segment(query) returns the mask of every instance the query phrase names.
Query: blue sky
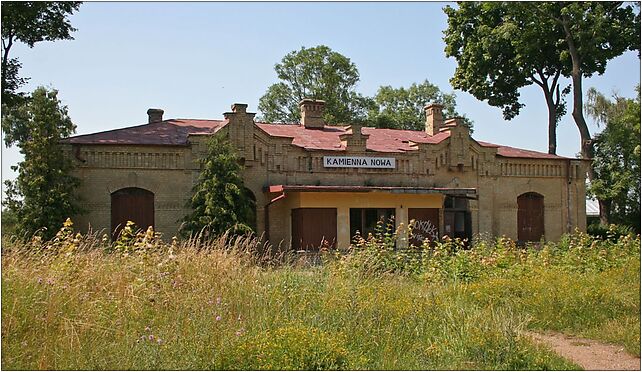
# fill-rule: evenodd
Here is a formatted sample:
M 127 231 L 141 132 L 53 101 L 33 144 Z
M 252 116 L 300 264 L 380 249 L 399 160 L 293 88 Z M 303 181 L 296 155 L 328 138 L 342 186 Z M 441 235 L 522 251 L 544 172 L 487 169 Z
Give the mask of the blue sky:
M 70 20 L 77 30 L 72 41 L 42 42 L 31 49 L 19 44 L 12 48 L 12 54 L 24 64 L 20 74 L 32 78 L 24 90 L 31 90 L 40 85 L 58 89 L 79 134 L 83 134 L 146 123 L 146 109 L 153 107 L 165 109 L 165 118 L 221 118 L 233 102 L 248 103 L 250 111 L 256 111 L 259 99 L 270 85 L 277 81 L 273 66 L 292 50 L 324 44 L 351 59 L 360 71 L 359 93 L 373 96 L 380 85 L 405 86 L 427 79 L 443 91 L 456 93 L 458 110 L 474 121 L 474 137 L 479 140 L 547 152 L 547 112 L 541 90 L 536 85 L 522 90 L 523 103 L 527 104 L 520 116 L 509 122 L 503 120 L 501 111 L 461 91 L 453 90 L 448 82 L 456 67 L 455 59 L 445 57 L 442 35 L 447 23 L 442 8 L 449 3 L 438 2 L 372 3 L 270 3 L 86 2 Z M 584 91 L 592 87 L 609 94 L 615 91 L 625 97 L 634 97 L 634 86 L 640 82 L 640 61 L 635 53 L 630 52 L 609 62 L 605 75 L 584 79 Z M 578 132 L 569 114 L 561 120 L 558 131 L 558 154 L 573 157 L 580 151 Z M 2 179 L 16 177 L 9 167 L 21 160 L 17 148 L 5 149 L 2 145 Z M 591 134 L 598 130 L 591 122 Z

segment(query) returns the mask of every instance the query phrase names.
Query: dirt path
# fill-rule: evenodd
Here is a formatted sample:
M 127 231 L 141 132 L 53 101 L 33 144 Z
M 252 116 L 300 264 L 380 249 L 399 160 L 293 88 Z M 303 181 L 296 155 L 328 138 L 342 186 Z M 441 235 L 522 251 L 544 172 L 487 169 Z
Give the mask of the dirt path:
M 640 358 L 631 355 L 624 350 L 624 348 L 587 339 L 569 336 L 560 333 L 550 332 L 542 333 L 526 332 L 525 334 L 538 342 L 546 344 L 553 350 L 560 355 L 579 365 L 586 370 L 635 370 L 639 371 L 641 367 Z

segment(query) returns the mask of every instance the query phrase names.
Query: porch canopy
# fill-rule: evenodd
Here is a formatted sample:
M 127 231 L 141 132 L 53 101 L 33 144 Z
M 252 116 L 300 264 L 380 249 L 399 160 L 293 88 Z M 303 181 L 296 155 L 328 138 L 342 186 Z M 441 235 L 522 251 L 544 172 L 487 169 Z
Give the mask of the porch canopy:
M 307 249 L 309 243 L 318 246 L 318 241 L 328 241 L 331 246 L 347 247 L 350 243 L 351 238 L 357 230 L 364 234 L 371 228 L 373 215 L 377 218 L 393 216 L 396 227 L 403 223 L 406 227 L 411 220 L 425 221 L 424 226 L 430 229 L 430 236 L 437 237 L 443 230 L 443 212 L 444 200 L 447 196 L 470 199 L 477 199 L 477 189 L 472 188 L 382 186 L 328 185 L 285 185 L 280 184 L 267 186 L 264 190 L 271 195 L 266 206 L 266 231 L 270 231 L 270 236 L 281 236 L 286 239 L 291 239 L 295 249 Z
M 342 186 L 318 185 L 272 185 L 267 187 L 267 192 L 272 193 L 297 192 L 357 192 L 361 193 L 370 192 L 388 192 L 394 194 L 442 194 L 450 196 L 467 197 L 465 198 L 477 199 L 477 192 L 476 188 L 457 188 L 435 187 L 416 187 L 394 186 L 354 186 L 350 185 Z

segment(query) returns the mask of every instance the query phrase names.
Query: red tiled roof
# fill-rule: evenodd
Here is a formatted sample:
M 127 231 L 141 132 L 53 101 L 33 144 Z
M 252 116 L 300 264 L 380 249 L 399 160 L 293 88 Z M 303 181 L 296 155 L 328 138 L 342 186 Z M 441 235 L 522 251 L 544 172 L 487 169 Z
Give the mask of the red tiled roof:
M 422 131 L 387 129 L 382 129 L 366 127 L 362 129 L 362 133 L 369 136 L 367 143 L 367 149 L 372 151 L 383 152 L 394 152 L 399 153 L 409 151 L 417 150 L 417 147 L 412 145 L 419 143 L 432 144 L 437 144 L 450 137 L 450 132 L 441 132 L 431 137 L 426 133 Z
M 342 151 L 346 149 L 344 144 L 340 141 L 340 135 L 348 133 L 347 127 L 337 126 L 327 126 L 317 129 L 306 129 L 303 125 L 293 124 L 280 124 L 256 123 L 257 126 L 269 135 L 274 137 L 293 138 L 292 144 L 309 150 L 321 150 Z
M 493 144 L 487 142 L 477 141 L 481 146 L 486 147 L 494 147 L 498 149 L 497 153 L 498 156 L 514 158 L 527 158 L 550 159 L 568 159 L 568 158 L 556 155 L 529 150 L 500 145 Z
M 345 145 L 341 141 L 340 136 L 344 134 L 352 134 L 350 127 L 336 126 L 326 126 L 322 129 L 306 129 L 303 125 L 291 124 L 279 124 L 257 123 L 257 126 L 271 136 L 289 138 L 293 139 L 292 144 L 309 150 L 321 150 L 342 151 L 346 149 Z M 369 136 L 366 145 L 367 150 L 382 152 L 401 153 L 401 152 L 417 150 L 413 144 L 420 143 L 426 143 L 437 144 L 449 137 L 450 132 L 443 132 L 433 136 L 429 136 L 425 132 L 406 130 L 382 129 L 365 127 L 361 129 L 361 134 Z
M 171 119 L 165 121 L 67 138 L 62 142 L 74 144 L 151 145 L 165 145 L 184 146 L 188 145 L 188 134 L 212 134 L 216 132 L 227 124 L 228 120 Z M 321 129 L 308 129 L 299 124 L 280 124 L 256 123 L 256 125 L 270 136 L 286 138 L 292 138 L 292 144 L 307 150 L 344 151 L 346 147 L 339 136 L 353 133 L 349 126 L 326 126 Z M 388 153 L 400 153 L 417 150 L 416 143 L 437 144 L 450 137 L 450 132 L 446 131 L 430 136 L 422 131 L 371 128 L 364 126 L 360 132 L 368 137 L 366 144 L 367 150 Z M 497 147 L 497 156 L 516 158 L 568 159 L 564 157 L 540 152 L 516 148 L 478 141 L 482 147 Z
M 125 145 L 166 145 L 183 146 L 188 144 L 187 138 L 189 134 L 210 134 L 214 133 L 227 124 L 228 120 L 173 119 L 136 126 L 83 135 L 73 136 L 62 141 L 66 143 L 77 144 L 102 144 Z

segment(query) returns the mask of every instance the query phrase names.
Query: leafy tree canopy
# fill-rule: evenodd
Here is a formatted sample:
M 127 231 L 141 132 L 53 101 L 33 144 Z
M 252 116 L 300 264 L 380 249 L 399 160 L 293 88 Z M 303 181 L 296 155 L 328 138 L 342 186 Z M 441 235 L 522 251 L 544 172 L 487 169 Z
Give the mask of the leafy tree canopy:
M 381 86 L 374 98 L 375 106 L 370 112 L 368 119 L 375 127 L 382 128 L 404 129 L 424 131 L 426 118 L 424 108 L 429 103 L 438 102 L 444 105 L 444 117 L 447 118 L 458 116 L 462 116 L 457 113 L 455 95 L 441 92 L 437 86 L 426 80 L 420 84 L 414 83 L 408 88 L 394 88 L 390 86 Z M 472 129 L 472 122 L 465 118 L 465 125 Z
M 457 9 L 446 5 L 444 10 L 448 17 L 448 27 L 445 32 L 446 56 L 457 58 L 458 66 L 451 81 L 455 87 L 467 91 L 480 100 L 487 100 L 490 105 L 501 107 L 506 119 L 510 120 L 518 114 L 523 105 L 519 101 L 520 96 L 518 89 L 532 84 L 538 70 L 555 72 L 561 70 L 563 66 L 557 59 L 555 42 L 549 43 L 539 37 L 546 27 L 529 21 L 526 14 L 514 3 L 490 2 L 459 2 Z
M 284 57 L 281 62 L 275 65 L 275 70 L 280 82 L 270 86 L 264 96 L 260 98 L 258 107 L 262 114 L 261 120 L 270 122 L 293 123 L 300 122 L 299 101 L 305 98 L 318 99 L 326 101 L 324 119 L 329 124 L 347 123 L 363 121 L 366 117 L 368 109 L 372 107 L 372 102 L 355 91 L 355 87 L 359 80 L 359 74 L 357 68 L 349 59 L 326 46 L 321 45 L 310 48 L 302 48 L 297 51 L 292 51 Z
M 439 102 L 445 105 L 445 117 L 459 116 L 455 109 L 455 94 L 442 93 L 438 87 L 427 81 L 412 84 L 409 88 L 385 86 L 380 87 L 375 97 L 365 97 L 355 91 L 359 78 L 357 67 L 346 57 L 333 51 L 328 47 L 322 45 L 310 48 L 302 48 L 287 54 L 275 68 L 280 82 L 269 87 L 265 95 L 260 99 L 258 107 L 262 114 L 260 120 L 271 122 L 300 123 L 299 101 L 305 98 L 319 99 L 326 101 L 324 119 L 328 124 L 357 123 L 366 124 L 381 128 L 389 128 L 423 130 L 425 125 L 425 114 L 423 109 L 428 102 Z M 465 119 L 465 124 L 472 128 L 472 121 Z
M 76 30 L 71 25 L 67 17 L 80 8 L 81 2 L 33 2 L 3 1 L 1 7 L 2 59 L 2 98 L 3 104 L 11 104 L 20 99 L 23 95 L 17 93 L 18 88 L 26 83 L 27 79 L 19 77 L 18 72 L 21 66 L 18 59 L 9 57 L 11 47 L 17 40 L 31 47 L 42 41 L 50 41 L 72 39 L 71 33 Z
M 524 104 L 520 102 L 520 88 L 536 84 L 542 89 L 548 109 L 549 153 L 556 153 L 556 127 L 559 120 L 565 113 L 564 97 L 568 92 L 568 88 L 561 88 L 559 78 L 570 68 L 560 60 L 562 32 L 559 28 L 555 28 L 552 20 L 535 22 L 535 17 L 520 4 L 512 2 L 460 2 L 457 9 L 447 6 L 444 10 L 448 17 L 448 27 L 445 33 L 446 55 L 456 58 L 458 64 L 451 82 L 454 87 L 469 92 L 478 99 L 487 101 L 491 105 L 501 108 L 505 119 L 510 120 L 518 115 Z
M 595 155 L 593 159 L 594 178 L 591 182 L 588 191 L 599 200 L 601 223 L 605 225 L 611 223 L 624 224 L 635 227 L 640 232 L 640 189 L 641 185 L 640 160 L 641 125 L 640 118 L 640 85 L 637 89 L 638 94 L 636 99 L 628 99 L 615 95 L 610 99 L 592 88 L 588 91 L 587 98 L 586 113 L 599 123 L 605 125 L 604 130 L 595 136 Z
M 607 1 L 603 2 L 548 2 L 521 4 L 525 11 L 534 15 L 537 21 L 554 21 L 557 25 L 556 29 L 562 29 L 565 40 L 565 46 L 558 57 L 568 66 L 566 70 L 567 74 L 572 73 L 572 64 L 573 54 L 577 53 L 581 73 L 585 77 L 590 77 L 596 73 L 601 75 L 605 72 L 608 61 L 622 54 L 628 50 L 640 50 L 640 13 L 633 10 L 633 3 L 627 3 L 616 1 Z M 565 38 L 571 39 L 573 46 Z
M 25 160 L 11 168 L 19 172 L 15 181 L 5 180 L 6 190 L 5 206 L 15 215 L 17 232 L 23 235 L 30 235 L 40 230 L 44 238 L 51 238 L 66 219 L 79 211 L 74 192 L 80 181 L 69 174 L 72 165 L 68 157 L 63 154 L 60 140 L 74 133 L 75 127 L 68 114 L 67 106 L 62 106 L 57 96 L 57 91 L 39 87 L 33 92 L 29 101 L 13 110 L 2 119 L 15 130 L 9 138 L 10 143 L 17 142 Z
M 596 73 L 601 74 L 605 71 L 608 61 L 630 50 L 640 50 L 640 14 L 635 12 L 631 4 L 626 5 L 622 2 L 542 2 L 540 3 L 521 3 L 525 10 L 536 16 L 535 21 L 542 22 L 554 21 L 555 30 L 562 29 L 564 37 L 564 46 L 559 54 L 559 58 L 566 66 L 570 66 L 568 74 L 572 80 L 573 100 L 573 108 L 572 115 L 581 137 L 582 158 L 591 159 L 593 155 L 593 147 L 590 133 L 583 115 L 583 99 L 582 78 L 591 76 Z M 589 179 L 593 178 L 592 169 L 589 173 Z M 553 33 L 557 37 L 558 33 Z
M 460 2 L 457 9 L 447 6 L 444 10 L 448 16 L 448 27 L 445 32 L 446 54 L 457 59 L 458 66 L 451 81 L 454 87 L 467 91 L 480 100 L 486 100 L 489 104 L 503 109 L 504 117 L 509 120 L 519 114 L 521 107 L 519 89 L 534 84 L 538 85 L 543 91 L 549 112 L 549 152 L 556 153 L 556 124 L 566 111 L 564 95 L 571 90 L 560 86 L 560 76 L 573 78 L 574 105 L 574 117 L 583 141 L 583 155 L 590 158 L 590 134 L 581 114 L 581 77 L 604 72 L 607 62 L 628 50 L 639 49 L 639 14 L 635 15 L 630 6 L 623 6 L 623 2 L 540 2 L 530 3 L 508 2 Z
M 190 213 L 184 217 L 181 233 L 186 236 L 198 234 L 203 231 L 206 236 L 217 236 L 229 230 L 236 234 L 251 232 L 255 227 L 255 201 L 251 191 L 244 187 L 242 176 L 242 167 L 236 154 L 227 137 L 219 132 L 208 140 L 207 154 L 201 161 L 201 171 L 198 182 L 193 189 L 193 194 L 188 204 L 191 209 Z

